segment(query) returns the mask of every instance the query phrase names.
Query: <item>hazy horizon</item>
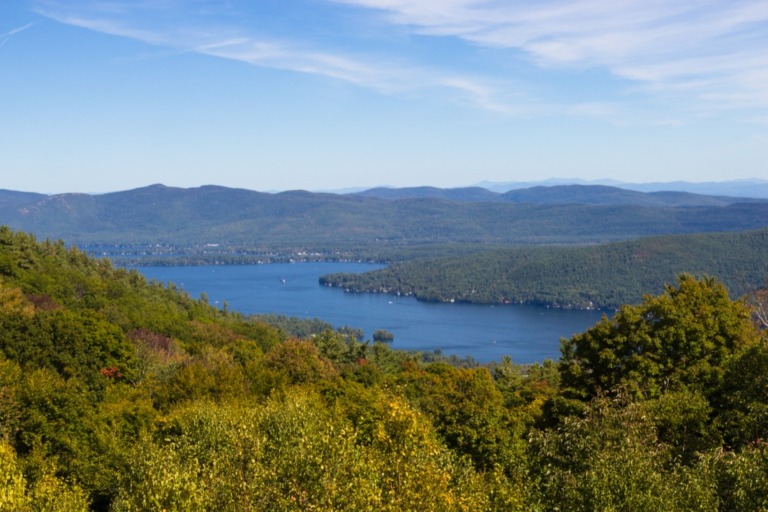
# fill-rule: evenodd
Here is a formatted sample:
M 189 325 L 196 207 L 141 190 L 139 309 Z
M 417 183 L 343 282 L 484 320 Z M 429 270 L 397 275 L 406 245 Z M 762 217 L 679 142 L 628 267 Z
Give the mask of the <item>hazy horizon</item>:
M 336 189 L 311 189 L 299 187 L 276 190 L 261 190 L 244 187 L 231 187 L 214 183 L 208 183 L 186 187 L 163 183 L 150 183 L 126 189 L 110 190 L 99 192 L 94 192 L 82 190 L 70 190 L 49 193 L 32 190 L 0 189 L 11 192 L 38 194 L 51 196 L 65 194 L 102 195 L 158 186 L 181 189 L 192 189 L 206 187 L 219 187 L 246 190 L 265 193 L 277 193 L 304 190 L 315 193 L 350 194 L 379 188 L 388 189 L 430 188 L 446 189 L 482 188 L 496 192 L 522 188 L 540 186 L 575 185 L 600 185 L 644 191 L 689 191 L 698 187 L 709 187 L 713 188 L 755 184 L 760 186 L 768 184 L 768 180 L 756 178 L 716 181 L 625 182 L 610 179 L 582 180 L 580 179 L 550 178 L 536 181 L 505 181 L 494 182 L 485 180 L 475 183 L 462 186 L 450 187 L 438 187 L 428 184 L 400 187 L 387 184 L 376 185 L 371 187 L 344 187 Z M 754 196 L 759 197 L 768 196 L 768 189 L 765 194 Z

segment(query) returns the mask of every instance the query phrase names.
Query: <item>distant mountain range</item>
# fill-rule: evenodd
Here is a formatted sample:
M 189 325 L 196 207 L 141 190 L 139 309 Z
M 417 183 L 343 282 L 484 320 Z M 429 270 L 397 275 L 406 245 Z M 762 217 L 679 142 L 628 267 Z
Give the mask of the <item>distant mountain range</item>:
M 707 195 L 760 198 L 768 198 L 768 180 L 755 179 L 737 180 L 718 182 L 687 182 L 683 181 L 644 183 L 630 183 L 613 180 L 595 180 L 591 181 L 574 179 L 569 180 L 563 179 L 551 179 L 540 181 L 518 182 L 491 182 L 487 181 L 481 182 L 477 186 L 494 192 L 501 193 L 516 189 L 521 189 L 542 186 L 581 185 L 602 185 L 642 192 L 686 192 Z
M 443 199 L 455 201 L 470 202 L 496 201 L 501 199 L 501 194 L 479 187 L 453 188 L 447 189 L 425 186 L 420 187 L 402 188 L 396 188 L 378 187 L 358 192 L 351 194 L 363 197 L 373 197 L 392 200 L 403 199 Z
M 642 192 L 605 185 L 590 185 L 573 184 L 569 185 L 534 186 L 527 188 L 514 189 L 501 193 L 478 187 L 443 189 L 432 187 L 394 188 L 379 187 L 353 194 L 362 197 L 373 197 L 392 200 L 403 199 L 434 198 L 466 202 L 485 202 L 494 201 L 524 204 L 559 204 L 604 205 L 669 206 L 722 206 L 743 202 L 764 202 L 768 199 L 730 196 L 726 195 L 716 196 L 677 191 Z
M 20 206 L 42 200 L 50 196 L 44 194 L 6 190 L 0 189 L 0 207 L 6 205 L 15 206 Z
M 48 195 L 0 190 L 0 223 L 46 238 L 61 238 L 70 243 L 93 243 L 116 244 L 149 243 L 187 245 L 212 243 L 237 247 L 287 250 L 355 251 L 373 255 L 385 248 L 449 245 L 578 244 L 623 240 L 652 235 L 753 230 L 768 225 L 768 200 L 676 192 L 641 192 L 600 185 L 562 185 L 512 190 L 500 193 L 477 187 L 449 189 L 426 187 L 398 189 L 379 188 L 353 194 L 337 194 L 294 191 L 273 194 L 214 186 L 185 189 L 156 185 L 132 190 L 99 195 L 79 194 Z

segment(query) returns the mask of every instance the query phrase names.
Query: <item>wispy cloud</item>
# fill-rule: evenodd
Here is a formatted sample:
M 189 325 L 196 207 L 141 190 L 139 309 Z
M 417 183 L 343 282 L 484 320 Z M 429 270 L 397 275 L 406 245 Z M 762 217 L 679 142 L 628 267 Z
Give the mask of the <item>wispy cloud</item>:
M 396 54 L 384 45 L 372 50 L 351 50 L 355 45 L 332 45 L 293 33 L 260 32 L 235 15 L 220 16 L 230 3 L 184 2 L 179 0 L 54 2 L 38 0 L 40 13 L 57 21 L 104 33 L 127 37 L 182 52 L 194 52 L 271 68 L 330 77 L 387 94 L 438 90 L 453 100 L 491 111 L 516 116 L 561 114 L 612 119 L 640 111 L 628 99 L 674 104 L 680 112 L 660 116 L 665 119 L 721 110 L 768 109 L 768 2 L 757 0 L 557 0 L 526 2 L 503 0 L 323 0 L 328 7 L 345 7 L 364 19 L 374 19 L 382 26 L 429 38 L 450 38 L 471 47 L 496 49 L 512 63 L 525 62 L 539 73 L 551 73 L 553 82 L 579 72 L 598 70 L 614 78 L 612 99 L 585 97 L 558 100 L 536 90 L 535 83 L 507 74 L 500 68 L 470 72 L 446 62 L 437 67 L 420 61 L 418 56 Z M 623 106 L 621 95 L 628 97 Z M 215 6 L 216 16 L 209 14 Z
M 406 27 L 415 33 L 458 38 L 479 46 L 520 50 L 539 66 L 558 68 L 603 68 L 618 78 L 642 84 L 650 94 L 685 92 L 700 101 L 699 108 L 768 108 L 765 74 L 768 70 L 768 2 L 752 0 L 683 0 L 672 2 L 665 0 L 545 0 L 538 2 L 520 2 L 476 0 L 328 0 L 348 5 L 377 10 L 388 22 Z
M 13 29 L 7 32 L 0 35 L 0 49 L 4 46 L 11 37 L 30 28 L 37 23 L 32 22 L 19 27 Z
M 74 6 L 45 2 L 38 5 L 38 13 L 62 23 L 102 33 L 125 37 L 176 50 L 181 53 L 191 52 L 239 61 L 259 66 L 332 78 L 387 94 L 405 93 L 414 91 L 440 89 L 455 97 L 456 101 L 470 104 L 483 109 L 509 114 L 519 113 L 524 109 L 498 99 L 514 86 L 510 80 L 498 85 L 487 77 L 455 71 L 432 68 L 427 65 L 417 65 L 389 55 L 358 54 L 348 51 L 324 49 L 312 41 L 253 33 L 238 24 L 207 20 L 193 22 L 172 16 L 178 6 L 176 2 L 113 2 Z M 158 20 L 158 13 L 169 19 L 168 24 Z M 154 17 L 141 16 L 152 9 Z

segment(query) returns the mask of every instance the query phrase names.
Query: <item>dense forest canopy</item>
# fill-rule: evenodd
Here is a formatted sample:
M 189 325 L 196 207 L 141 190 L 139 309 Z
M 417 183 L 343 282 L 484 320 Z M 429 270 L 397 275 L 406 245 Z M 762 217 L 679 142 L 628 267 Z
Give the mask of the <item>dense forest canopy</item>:
M 759 289 L 768 273 L 768 229 L 741 233 L 717 233 L 643 238 L 639 240 L 584 247 L 521 247 L 495 250 L 469 255 L 439 258 L 424 258 L 392 265 L 387 268 L 360 274 L 330 274 L 322 277 L 320 283 L 356 292 L 400 293 L 431 301 L 456 301 L 476 303 L 533 303 L 566 308 L 615 308 L 625 303 L 640 301 L 644 293 L 658 293 L 680 273 L 718 277 L 726 284 L 735 298 Z
M 743 511 L 768 509 L 768 341 L 758 318 L 766 293 L 754 294 L 749 301 L 733 301 L 719 280 L 682 276 L 657 296 L 649 295 L 563 344 L 563 359 L 522 367 L 507 358 L 490 365 L 454 365 L 438 358 L 391 350 L 386 344 L 360 340 L 354 330 L 336 331 L 309 325 L 302 338 L 289 336 L 284 329 L 302 331 L 295 322 L 283 318 L 251 317 L 216 308 L 173 287 L 146 281 L 138 272 L 119 268 L 63 244 L 0 228 L 0 468 L 0 510 L 415 510 L 708 510 Z

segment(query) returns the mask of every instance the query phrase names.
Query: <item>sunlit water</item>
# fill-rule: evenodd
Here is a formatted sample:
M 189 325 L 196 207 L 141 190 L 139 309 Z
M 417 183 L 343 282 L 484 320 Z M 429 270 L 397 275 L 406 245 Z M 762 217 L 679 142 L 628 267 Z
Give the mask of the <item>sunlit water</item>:
M 318 278 L 324 274 L 338 272 L 362 272 L 381 267 L 373 265 L 354 263 L 295 263 L 261 265 L 183 267 L 143 267 L 139 269 L 146 277 L 163 283 L 172 282 L 196 298 L 204 291 L 212 304 L 221 306 L 226 301 L 230 309 L 246 314 L 275 313 L 304 318 L 318 318 L 334 325 L 362 328 L 369 339 L 376 329 L 384 329 L 394 334 L 393 348 L 426 351 L 441 350 L 443 354 L 470 356 L 481 362 L 500 360 L 503 355 L 510 355 L 514 362 L 527 363 L 559 358 L 560 339 L 584 331 L 599 320 L 601 313 L 594 311 L 568 311 L 528 305 L 486 305 L 427 303 L 412 298 L 378 294 L 354 294 L 319 285 Z

